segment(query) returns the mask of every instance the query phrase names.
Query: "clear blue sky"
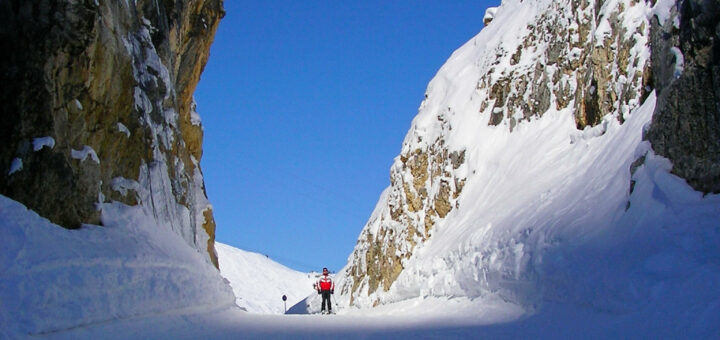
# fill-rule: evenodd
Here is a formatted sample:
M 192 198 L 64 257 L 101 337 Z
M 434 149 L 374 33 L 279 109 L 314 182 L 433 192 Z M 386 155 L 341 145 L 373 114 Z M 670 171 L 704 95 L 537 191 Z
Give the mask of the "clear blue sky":
M 423 98 L 427 84 L 452 53 L 481 30 L 485 8 L 498 5 L 499 1 L 247 1 L 228 0 L 224 2 L 227 14 L 220 24 L 209 59 L 195 94 L 204 127 L 204 154 L 201 162 L 208 196 L 214 208 L 218 241 L 246 250 L 262 253 L 287 266 L 301 271 L 320 270 L 324 265 L 336 272 L 344 266 L 381 193 L 389 184 L 389 170 Z

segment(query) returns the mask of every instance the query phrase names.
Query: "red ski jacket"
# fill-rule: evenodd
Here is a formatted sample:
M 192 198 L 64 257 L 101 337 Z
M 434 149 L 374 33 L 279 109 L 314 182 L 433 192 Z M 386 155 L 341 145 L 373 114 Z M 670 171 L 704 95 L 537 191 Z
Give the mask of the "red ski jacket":
M 334 284 L 332 280 L 329 276 L 325 275 L 318 280 L 318 281 L 316 285 L 319 292 L 320 291 L 334 291 Z

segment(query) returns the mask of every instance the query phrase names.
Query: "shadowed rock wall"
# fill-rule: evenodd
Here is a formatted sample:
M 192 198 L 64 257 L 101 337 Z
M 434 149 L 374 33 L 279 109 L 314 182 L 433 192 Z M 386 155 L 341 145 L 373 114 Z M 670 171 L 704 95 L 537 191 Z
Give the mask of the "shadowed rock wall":
M 660 26 L 657 19 L 653 20 L 652 31 L 653 72 L 655 76 L 655 87 L 658 94 L 658 100 L 652 123 L 647 135 L 655 152 L 670 159 L 673 164 L 672 172 L 683 178 L 698 191 L 720 193 L 720 0 L 687 0 L 678 2 L 673 11 L 673 20 L 666 20 L 664 25 Z
M 25 0 L 5 0 L 0 3 L 0 108 L 0 193 L 19 201 L 48 219 L 67 228 L 76 228 L 84 223 L 101 224 L 102 203 L 117 201 L 130 205 L 141 205 L 163 225 L 174 230 L 193 246 L 208 253 L 209 258 L 217 265 L 214 247 L 214 224 L 211 208 L 207 200 L 199 164 L 201 156 L 202 127 L 194 107 L 192 95 L 208 56 L 215 31 L 224 12 L 221 0 L 141 0 L 133 1 Z

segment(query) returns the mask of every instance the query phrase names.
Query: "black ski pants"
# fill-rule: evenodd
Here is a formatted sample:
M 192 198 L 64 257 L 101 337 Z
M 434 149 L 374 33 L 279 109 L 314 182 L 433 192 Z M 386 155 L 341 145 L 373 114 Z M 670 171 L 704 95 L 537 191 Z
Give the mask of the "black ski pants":
M 326 310 L 325 306 L 327 302 L 327 311 L 332 311 L 331 300 L 331 291 L 327 290 L 323 290 L 322 292 L 321 290 L 322 300 L 321 311 L 322 311 Z

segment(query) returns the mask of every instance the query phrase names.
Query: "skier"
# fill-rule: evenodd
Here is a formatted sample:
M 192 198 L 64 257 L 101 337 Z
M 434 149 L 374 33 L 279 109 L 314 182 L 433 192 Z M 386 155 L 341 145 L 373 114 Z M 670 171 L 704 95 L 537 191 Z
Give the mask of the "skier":
M 321 310 L 322 314 L 327 314 L 332 313 L 331 298 L 331 294 L 334 294 L 334 284 L 332 280 L 329 276 L 328 269 L 323 267 L 323 276 L 317 281 L 316 286 L 317 292 L 322 295 L 322 304 Z M 327 305 L 327 312 L 326 309 L 326 303 Z

